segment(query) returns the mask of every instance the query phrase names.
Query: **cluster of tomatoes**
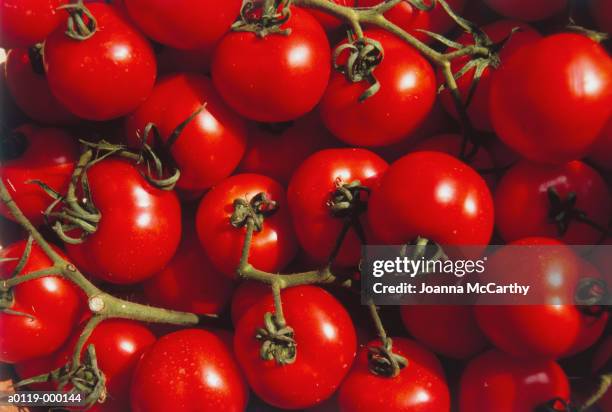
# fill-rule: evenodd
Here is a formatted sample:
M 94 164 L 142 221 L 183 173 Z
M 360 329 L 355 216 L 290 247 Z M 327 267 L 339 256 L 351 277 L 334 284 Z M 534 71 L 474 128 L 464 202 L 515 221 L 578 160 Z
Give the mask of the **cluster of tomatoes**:
M 381 314 L 392 338 L 392 352 L 408 360 L 396 377 L 381 376 L 371 371 L 372 330 L 357 297 L 345 288 L 303 285 L 281 291 L 283 315 L 295 335 L 296 359 L 283 365 L 262 355 L 262 334 L 271 333 L 266 315 L 276 308 L 269 285 L 237 279 L 247 230 L 232 223 L 238 200 L 248 203 L 262 194 L 275 205 L 255 227 L 247 260 L 257 270 L 270 273 L 300 272 L 332 264 L 332 271 L 356 282 L 362 244 L 403 244 L 422 236 L 441 245 L 556 245 L 563 251 L 546 261 L 505 261 L 506 265 L 537 274 L 553 270 L 569 291 L 582 275 L 597 278 L 612 270 L 607 255 L 590 265 L 566 245 L 610 244 L 612 164 L 612 60 L 607 49 L 583 32 L 563 28 L 569 0 L 446 0 L 452 9 L 483 29 L 462 34 L 441 1 L 430 11 L 419 1 L 402 1 L 384 14 L 393 30 L 363 23 L 363 36 L 346 38 L 346 23 L 322 8 L 303 8 L 313 1 L 276 2 L 271 11 L 240 0 L 116 0 L 110 1 L 2 0 L 0 4 L 0 46 L 9 52 L 2 68 L 2 129 L 0 175 L 14 202 L 28 219 L 46 235 L 54 249 L 104 289 L 128 301 L 220 318 L 215 327 L 162 327 L 126 319 L 106 319 L 89 336 L 106 383 L 106 400 L 91 407 L 94 411 L 223 411 L 292 409 L 318 411 L 362 411 L 497 412 L 570 411 L 569 402 L 580 402 L 590 393 L 570 386 L 567 372 L 593 376 L 604 372 L 612 356 L 607 311 L 570 306 L 408 306 L 384 309 Z M 0 293 L 0 362 L 13 365 L 18 381 L 59 369 L 71 361 L 78 339 L 91 316 L 84 291 L 65 278 L 48 276 L 25 282 Z M 3 226 L 0 276 L 6 279 L 53 266 L 48 254 L 36 243 L 29 249 L 26 237 L 5 205 L 0 205 Z M 141 164 L 125 157 L 99 155 L 102 145 L 119 144 L 139 152 L 145 143 L 166 152 L 162 157 L 181 172 L 173 190 L 156 186 Z M 574 10 L 576 21 L 612 33 L 612 0 L 591 0 Z M 441 66 L 431 63 L 471 45 L 489 50 L 488 56 L 463 54 L 450 62 L 466 111 L 459 112 Z M 75 168 L 86 167 L 86 185 L 81 184 L 71 211 L 62 210 Z M 382 0 L 332 0 L 339 6 L 373 7 Z M 390 31 L 408 32 L 421 42 L 420 51 Z M 31 383 L 30 389 L 58 390 L 57 381 Z M 93 159 L 84 165 L 81 139 L 88 140 Z M 612 412 L 610 392 L 594 408 Z M 442 47 L 428 32 L 450 35 Z M 475 128 L 462 136 L 467 121 Z

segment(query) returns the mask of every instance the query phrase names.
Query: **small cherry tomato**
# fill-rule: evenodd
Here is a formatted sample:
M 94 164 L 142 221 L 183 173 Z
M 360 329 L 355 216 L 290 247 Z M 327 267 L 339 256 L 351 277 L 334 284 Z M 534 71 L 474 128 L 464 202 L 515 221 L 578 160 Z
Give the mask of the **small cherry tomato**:
M 156 74 L 156 63 L 153 51 L 149 43 L 138 31 L 134 29 L 121 12 L 112 6 L 102 3 L 90 3 L 87 7 L 96 20 L 96 31 L 90 38 L 80 41 L 67 37 L 63 25 L 54 31 L 44 43 L 44 63 L 50 89 L 57 99 L 74 114 L 87 120 L 108 120 L 127 115 L 138 107 L 149 95 L 155 82 Z
M 52 197 L 32 181 L 37 180 L 42 182 L 59 193 L 65 193 L 69 183 L 79 152 L 78 146 L 75 139 L 63 130 L 51 128 L 39 128 L 33 125 L 26 124 L 14 130 L 9 136 L 5 136 L 2 140 L 2 163 L 0 167 L 0 175 L 12 198 L 27 218 L 35 225 L 40 225 L 44 223 L 44 217 L 43 213 L 53 201 Z M 0 202 L 0 214 L 10 219 L 14 219 L 4 204 Z
M 492 350 L 476 358 L 469 363 L 461 378 L 459 400 L 459 412 L 485 411 L 508 412 L 521 412 L 532 411 L 557 397 L 569 402 L 570 389 L 568 379 L 559 365 L 551 360 L 544 360 L 536 358 L 523 360 L 516 359 L 496 350 Z
M 213 59 L 212 76 L 215 86 L 227 104 L 243 116 L 253 120 L 264 122 L 281 122 L 295 119 L 311 111 L 319 101 L 325 90 L 330 74 L 330 48 L 324 31 L 316 19 L 306 11 L 292 6 L 290 18 L 280 29 L 291 29 L 291 35 L 271 34 L 263 38 L 252 32 L 237 31 L 226 34 L 219 43 Z
M 231 412 L 245 411 L 248 398 L 248 390 L 232 354 L 223 341 L 213 333 L 200 329 L 185 329 L 162 337 L 147 351 L 137 365 L 132 382 L 131 391 L 131 409 L 135 412 L 186 412 L 193 411 L 196 406 L 202 410 L 221 410 Z
M 205 252 L 217 269 L 230 278 L 235 278 L 241 257 L 246 229 L 232 226 L 230 219 L 234 211 L 234 200 L 242 199 L 249 203 L 258 193 L 264 193 L 268 199 L 277 203 L 277 209 L 271 216 L 265 217 L 261 230 L 254 232 L 248 261 L 258 269 L 269 272 L 279 272 L 292 260 L 296 253 L 296 242 L 284 190 L 277 182 L 265 176 L 253 174 L 239 174 L 227 178 L 210 190 L 203 198 L 199 206 L 196 219 L 196 225 L 200 241 Z

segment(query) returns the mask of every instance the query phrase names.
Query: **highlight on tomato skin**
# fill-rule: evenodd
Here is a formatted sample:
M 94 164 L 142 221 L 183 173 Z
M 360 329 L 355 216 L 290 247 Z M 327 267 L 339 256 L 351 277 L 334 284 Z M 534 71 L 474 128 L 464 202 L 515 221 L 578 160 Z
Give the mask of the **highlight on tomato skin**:
M 0 391 L 49 391 L 58 396 L 78 393 L 83 403 L 24 407 L 25 412 L 54 408 L 100 412 L 300 411 L 321 412 L 612 412 L 610 277 L 612 273 L 612 67 L 611 46 L 612 0 L 0 0 Z M 396 265 L 433 261 L 444 270 L 404 272 Z M 485 270 L 469 272 L 470 263 Z

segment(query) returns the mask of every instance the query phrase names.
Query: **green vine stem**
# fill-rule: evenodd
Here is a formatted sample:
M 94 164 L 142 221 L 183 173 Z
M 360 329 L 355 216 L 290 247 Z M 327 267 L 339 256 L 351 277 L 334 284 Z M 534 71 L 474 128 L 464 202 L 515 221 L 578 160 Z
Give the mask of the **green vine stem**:
M 606 394 L 608 390 L 611 390 L 612 386 L 612 373 L 607 373 L 600 376 L 600 383 L 596 391 L 579 407 L 579 412 L 586 412 L 592 407 Z

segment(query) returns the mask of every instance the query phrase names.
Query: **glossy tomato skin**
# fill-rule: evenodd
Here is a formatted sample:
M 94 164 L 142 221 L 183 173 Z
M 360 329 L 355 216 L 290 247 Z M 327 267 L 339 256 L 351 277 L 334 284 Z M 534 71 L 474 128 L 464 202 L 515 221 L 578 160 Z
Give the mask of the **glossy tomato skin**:
M 246 151 L 238 168 L 238 172 L 262 174 L 273 178 L 285 186 L 287 185 L 297 167 L 310 155 L 320 150 L 341 145 L 327 130 L 320 120 L 318 114 L 314 112 L 298 120 L 286 129 L 278 133 L 267 129 L 265 125 L 254 123 L 249 124 L 248 142 Z
M 75 138 L 63 130 L 52 128 L 39 128 L 29 123 L 14 130 L 18 139 L 24 139 L 25 150 L 20 156 L 14 159 L 3 161 L 0 170 L 0 175 L 8 190 L 10 195 L 28 219 L 35 225 L 40 225 L 44 223 L 43 213 L 53 200 L 44 190 L 37 185 L 29 182 L 33 180 L 40 180 L 56 191 L 63 194 L 67 189 L 74 167 L 79 155 L 79 150 Z M 3 203 L 0 206 L 0 214 L 8 218 L 14 219 Z
M 400 371 L 399 375 L 393 378 L 381 377 L 370 372 L 368 365 L 368 350 L 366 346 L 361 348 L 355 363 L 339 390 L 339 411 L 344 412 L 365 412 L 379 410 L 383 410 L 391 412 L 450 412 L 450 398 L 449 391 L 440 362 L 434 355 L 416 342 L 406 338 L 393 338 L 393 352 L 405 357 L 408 361 L 408 365 Z M 379 341 L 371 342 L 369 346 L 381 345 Z
M 568 0 L 545 0 L 534 2 L 527 0 L 483 0 L 486 4 L 498 13 L 506 17 L 526 21 L 533 21 L 542 20 L 561 12 L 567 7 Z
M 482 331 L 495 346 L 506 353 L 519 358 L 532 358 L 536 357 L 554 359 L 571 353 L 579 339 L 583 317 L 576 305 L 543 305 L 509 305 L 499 306 L 480 305 L 475 307 L 476 318 Z M 499 250 L 488 260 L 487 266 L 489 271 L 496 274 L 496 282 L 502 283 L 511 279 L 517 281 L 517 273 L 529 279 L 531 296 L 537 296 L 542 302 L 573 301 L 573 295 L 580 275 L 581 261 L 571 249 L 555 239 L 533 237 L 518 240 Z M 533 252 L 522 253 L 512 246 L 534 246 Z
M 600 232 L 586 224 L 575 221 L 571 222 L 567 231 L 563 236 L 559 236 L 557 225 L 550 222 L 548 217 L 550 204 L 547 192 L 552 187 L 564 201 L 571 191 L 576 194 L 576 208 L 586 213 L 587 218 L 606 228 L 610 217 L 612 202 L 610 192 L 604 179 L 593 169 L 581 161 L 574 161 L 557 166 L 540 165 L 522 161 L 512 167 L 501 179 L 495 193 L 496 226 L 503 239 L 510 242 L 521 238 L 535 236 L 556 237 L 570 244 L 595 244 L 601 236 Z
M 584 156 L 609 118 L 612 110 L 612 60 L 600 45 L 586 37 L 578 34 L 565 33 L 550 36 L 518 50 L 496 71 L 492 79 L 490 98 L 491 118 L 495 131 L 505 143 L 524 157 L 533 161 L 544 163 L 564 163 Z M 553 64 L 556 69 L 552 74 L 548 68 Z
M 469 363 L 461 379 L 459 401 L 459 412 L 485 411 L 508 412 L 518 412 L 533 411 L 537 407 L 555 398 L 569 400 L 570 390 L 567 377 L 559 365 L 551 360 L 534 359 L 524 360 L 516 359 L 496 350 L 492 350 L 476 358 Z
M 59 348 L 70 335 L 84 308 L 84 295 L 71 281 L 54 276 L 49 276 L 22 283 L 13 289 L 14 302 L 8 309 L 27 314 L 28 316 L 0 313 L 0 328 L 3 332 L 0 336 L 0 361 L 7 363 L 16 363 L 51 354 Z M 29 257 L 20 275 L 51 267 L 53 263 L 35 243 Z M 3 249 L 0 253 L 2 258 L 21 258 L 27 242 L 19 241 Z M 0 263 L 0 276 L 4 279 L 11 278 L 18 261 L 14 260 Z
M 600 132 L 599 136 L 591 147 L 588 158 L 601 168 L 612 171 L 612 116 Z
M 478 326 L 472 306 L 423 305 L 422 305 L 400 306 L 400 312 L 403 323 L 410 334 L 425 346 L 436 353 L 456 359 L 468 359 L 481 352 L 487 347 L 488 341 Z M 431 327 L 434 322 L 441 327 Z
M 494 43 L 499 43 L 510 37 L 499 52 L 499 58 L 502 63 L 523 46 L 533 43 L 540 39 L 541 35 L 528 24 L 510 20 L 501 20 L 481 28 Z M 474 127 L 479 130 L 492 131 L 493 127 L 490 116 L 489 98 L 493 68 L 489 66 L 481 75 L 477 87 L 467 108 L 468 115 Z M 457 79 L 457 84 L 465 105 L 469 95 L 476 69 L 473 69 Z M 440 94 L 441 101 L 444 107 L 455 119 L 459 118 L 452 95 L 446 87 Z M 469 57 L 462 57 L 452 61 L 451 69 L 454 74 L 460 71 L 469 61 Z M 454 41 L 464 45 L 475 44 L 472 35 L 465 33 Z M 439 84 L 444 84 L 444 76 L 439 69 L 437 75 Z M 513 28 L 521 29 L 511 35 Z
M 328 203 L 339 185 L 348 184 L 358 180 L 362 186 L 375 190 L 388 166 L 384 160 L 374 153 L 364 149 L 329 149 L 320 151 L 307 158 L 294 173 L 288 188 L 288 201 L 296 233 L 300 244 L 313 261 L 320 265 L 326 264 L 330 254 L 345 223 L 342 218 L 334 217 Z M 349 229 L 334 263 L 345 267 L 357 265 L 361 257 L 362 242 L 354 229 Z M 368 193 L 361 193 L 362 201 L 367 202 Z M 360 219 L 363 228 L 367 220 L 363 214 Z
M 135 30 L 120 11 L 109 5 L 102 3 L 93 3 L 86 5 L 97 21 L 98 29 L 92 37 L 83 41 L 76 41 L 66 36 L 64 27 L 60 27 L 53 32 L 45 42 L 44 53 L 44 62 L 50 89 L 57 99 L 74 114 L 85 119 L 99 121 L 112 119 L 126 115 L 136 109 L 149 95 L 155 82 L 156 74 L 156 63 L 152 48 L 144 36 Z
M 381 180 L 380 187 L 372 192 L 367 212 L 369 223 L 375 236 L 375 240 L 384 244 L 399 244 L 412 241 L 420 236 L 437 242 L 441 245 L 485 245 L 489 243 L 493 227 L 493 204 L 490 193 L 483 179 L 471 168 L 455 158 L 443 153 L 430 151 L 422 151 L 408 154 L 391 165 Z
M 123 159 L 109 158 L 90 167 L 87 173 L 94 203 L 102 215 L 97 231 L 87 237 L 83 243 L 75 245 L 66 245 L 67 253 L 84 272 L 94 277 L 111 283 L 128 284 L 139 282 L 162 270 L 171 259 L 179 245 L 181 233 L 181 212 L 176 193 L 155 188 L 148 183 L 133 164 Z
M 425 42 L 432 43 L 432 38 L 419 30 L 425 30 L 439 34 L 443 34 L 451 30 L 456 25 L 443 8 L 440 3 L 436 3 L 435 7 L 429 11 L 420 11 L 408 2 L 401 2 L 383 15 L 387 18 L 387 19 L 420 40 Z M 453 11 L 462 16 L 462 12 L 468 0 L 451 0 L 447 2 Z M 358 0 L 357 2 L 360 7 L 370 7 L 380 4 L 380 0 Z M 426 2 L 427 6 L 432 3 Z
M 435 75 L 431 65 L 414 49 L 391 34 L 378 30 L 365 30 L 364 36 L 380 42 L 384 50 L 384 59 L 373 72 L 382 87 L 377 93 L 360 103 L 359 98 L 371 85 L 367 82 L 352 83 L 341 73 L 337 71 L 333 72 L 328 86 L 319 108 L 323 121 L 332 134 L 349 145 L 372 147 L 383 146 L 398 142 L 417 128 L 424 120 L 433 107 L 436 92 Z
M 146 352 L 138 364 L 132 381 L 131 398 L 132 411 L 137 412 L 187 411 L 200 410 L 220 410 L 236 412 L 245 410 L 248 397 L 248 390 L 230 351 L 221 339 L 209 331 L 198 329 L 186 329 L 162 337 Z
M 146 281 L 143 286 L 145 295 L 148 302 L 165 308 L 190 312 L 200 314 L 220 314 L 228 303 L 234 289 L 234 282 L 216 270 L 210 261 L 203 252 L 195 230 L 195 222 L 191 220 L 183 223 L 183 231 L 182 240 L 175 255 L 163 270 Z
M 156 339 L 152 332 L 145 326 L 135 321 L 119 319 L 110 319 L 102 322 L 96 327 L 88 339 L 82 352 L 82 357 L 89 345 L 94 345 L 99 368 L 105 376 L 106 382 L 107 397 L 104 403 L 97 403 L 87 410 L 91 412 L 113 412 L 128 411 L 130 402 L 129 396 L 132 376 L 139 360 L 146 349 L 155 343 Z M 62 367 L 68 363 L 72 357 L 76 344 L 81 332 L 80 328 L 71 338 L 57 353 L 45 358 L 38 358 L 32 361 L 23 363 L 16 366 L 20 378 L 24 379 L 48 372 L 54 369 Z M 51 383 L 44 386 L 34 386 L 40 390 L 58 390 L 57 383 Z M 79 410 L 77 407 L 70 410 Z
M 280 27 L 291 29 L 290 36 L 274 34 L 262 38 L 251 32 L 232 32 L 225 35 L 220 42 L 215 52 L 212 67 L 212 75 L 215 86 L 227 104 L 244 117 L 261 122 L 281 122 L 295 119 L 311 111 L 321 98 L 327 85 L 331 69 L 329 45 L 324 31 L 316 19 L 306 11 L 293 7 L 289 21 Z
M 157 126 L 163 140 L 167 141 L 177 127 L 205 105 L 201 112 L 195 116 L 183 130 L 171 148 L 171 153 L 181 172 L 181 177 L 177 185 L 181 190 L 200 191 L 210 187 L 231 174 L 238 164 L 245 150 L 246 140 L 246 130 L 243 120 L 226 106 L 214 89 L 211 81 L 204 75 L 181 73 L 163 78 L 155 87 L 149 97 L 128 119 L 126 123 L 127 134 L 130 145 L 138 148 L 145 126 L 151 122 Z
M 43 41 L 66 17 L 65 13 L 56 9 L 67 2 L 67 0 L 3 0 L 0 4 L 0 47 L 7 49 L 21 47 L 28 47 Z
M 252 390 L 267 403 L 283 409 L 301 409 L 313 406 L 330 397 L 338 387 L 350 368 L 356 354 L 356 336 L 354 327 L 350 317 L 343 306 L 328 292 L 320 288 L 312 286 L 297 286 L 282 291 L 283 311 L 287 324 L 294 329 L 297 346 L 297 356 L 295 362 L 287 365 L 278 365 L 274 360 L 266 361 L 260 357 L 261 342 L 255 338 L 257 329 L 263 326 L 265 312 L 274 312 L 272 295 L 267 296 L 246 312 L 238 323 L 234 339 L 234 350 L 238 361 Z
M 284 190 L 276 181 L 265 176 L 253 174 L 240 174 L 229 177 L 210 190 L 202 199 L 197 212 L 196 225 L 200 241 L 205 252 L 217 269 L 230 278 L 235 278 L 243 246 L 246 229 L 233 227 L 229 221 L 234 209 L 233 204 L 235 199 L 243 198 L 248 201 L 259 193 L 266 193 L 269 199 L 277 202 L 278 208 L 272 216 L 265 218 L 262 230 L 254 233 L 249 256 L 249 262 L 258 269 L 269 272 L 279 272 L 289 263 L 296 254 L 297 246 Z
M 49 86 L 43 73 L 38 73 L 34 71 L 27 48 L 17 48 L 9 51 L 6 62 L 6 81 L 9 90 L 19 108 L 33 120 L 39 123 L 51 125 L 71 125 L 77 123 L 79 119 L 66 109 L 53 95 L 50 90 Z
M 199 49 L 204 53 L 211 53 L 219 39 L 228 31 L 239 14 L 241 6 L 241 0 L 228 0 L 221 2 L 213 0 L 182 0 L 171 2 L 160 0 L 124 0 L 125 6 L 133 22 L 149 37 L 158 42 L 175 48 L 188 50 Z

